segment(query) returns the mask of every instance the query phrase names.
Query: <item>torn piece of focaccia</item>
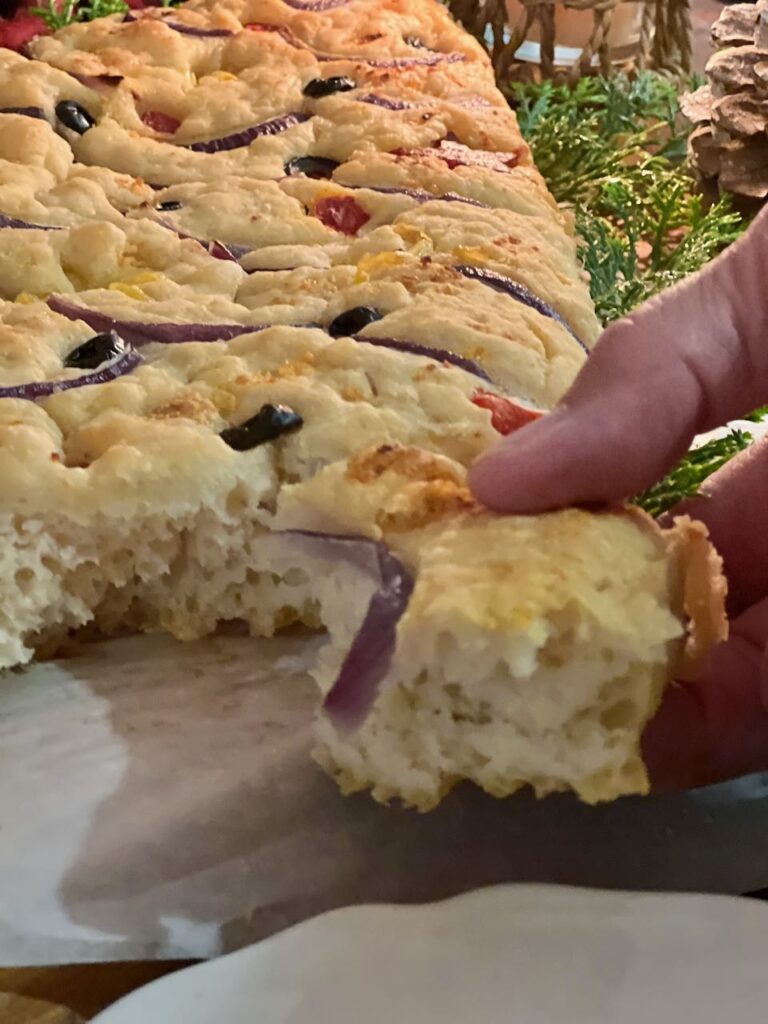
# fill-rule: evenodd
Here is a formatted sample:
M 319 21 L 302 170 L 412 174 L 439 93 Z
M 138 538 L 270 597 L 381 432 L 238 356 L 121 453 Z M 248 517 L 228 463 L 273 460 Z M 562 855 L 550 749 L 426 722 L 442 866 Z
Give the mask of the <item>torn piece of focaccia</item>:
M 495 796 L 507 796 L 528 783 L 540 795 L 568 788 L 590 803 L 649 790 L 640 750 L 641 731 L 657 709 L 664 687 L 676 670 L 689 668 L 726 634 L 722 568 L 702 526 L 685 519 L 665 533 L 636 509 L 592 514 L 574 509 L 535 517 L 498 516 L 476 506 L 469 496 L 461 467 L 422 452 L 387 446 L 323 470 L 310 481 L 283 490 L 275 523 L 308 558 L 307 575 L 330 574 L 323 586 L 332 641 L 317 675 L 327 698 L 317 728 L 317 758 L 347 793 L 368 788 L 383 803 L 395 798 L 424 811 L 434 806 L 458 781 L 471 780 Z M 365 622 L 343 609 L 350 564 L 367 575 L 371 600 Z M 346 536 L 347 548 L 316 536 Z

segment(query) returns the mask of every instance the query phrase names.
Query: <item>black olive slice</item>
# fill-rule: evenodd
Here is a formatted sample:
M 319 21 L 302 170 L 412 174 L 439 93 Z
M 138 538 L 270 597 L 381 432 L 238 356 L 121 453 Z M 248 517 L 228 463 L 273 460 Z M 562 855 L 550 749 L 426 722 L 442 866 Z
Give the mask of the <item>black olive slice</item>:
M 330 178 L 334 171 L 339 166 L 339 162 L 328 158 L 313 156 L 293 158 L 286 163 L 284 169 L 286 174 L 290 176 L 303 175 L 314 179 Z
M 166 200 L 157 205 L 156 210 L 164 212 L 176 211 L 182 208 L 183 204 L 177 200 Z
M 322 98 L 340 92 L 346 92 L 354 89 L 358 86 L 353 79 L 345 76 L 333 76 L 326 78 L 318 78 L 310 80 L 304 87 L 303 92 L 304 96 L 312 98 Z
M 303 424 L 303 418 L 287 406 L 265 404 L 256 415 L 238 426 L 226 429 L 219 435 L 227 445 L 237 451 L 245 451 L 278 438 L 282 435 L 299 429 Z
M 360 306 L 349 309 L 338 315 L 331 323 L 328 328 L 328 332 L 332 337 L 353 336 L 369 324 L 382 319 L 382 315 L 376 308 Z
M 113 330 L 105 333 L 96 335 L 71 351 L 64 361 L 64 366 L 69 368 L 88 369 L 95 369 L 104 363 L 125 352 L 127 346 L 124 340 Z
M 64 126 L 81 135 L 94 126 L 96 122 L 90 113 L 78 101 L 66 100 L 56 104 L 55 111 L 57 118 Z

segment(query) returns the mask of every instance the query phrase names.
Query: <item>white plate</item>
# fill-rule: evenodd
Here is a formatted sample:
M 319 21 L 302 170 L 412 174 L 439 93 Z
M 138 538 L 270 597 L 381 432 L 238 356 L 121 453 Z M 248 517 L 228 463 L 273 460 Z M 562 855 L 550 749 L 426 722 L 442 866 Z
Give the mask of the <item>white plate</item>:
M 134 993 L 99 1016 L 94 1024 L 383 1024 L 677 1024 L 764 1024 L 768 1017 L 768 906 L 756 901 L 714 896 L 632 894 L 537 886 L 505 886 L 474 892 L 437 905 L 417 907 L 355 907 L 321 916 L 232 955 L 174 974 Z

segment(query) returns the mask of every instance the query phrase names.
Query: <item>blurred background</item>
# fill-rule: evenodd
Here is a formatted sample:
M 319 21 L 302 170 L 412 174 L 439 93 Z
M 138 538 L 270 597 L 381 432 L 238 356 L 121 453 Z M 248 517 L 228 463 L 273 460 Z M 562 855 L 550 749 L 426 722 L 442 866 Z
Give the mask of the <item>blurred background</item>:
M 692 5 L 693 40 L 694 62 L 695 70 L 703 73 L 704 66 L 712 51 L 711 40 L 709 35 L 711 26 L 722 12 L 724 4 L 717 0 L 693 0 Z

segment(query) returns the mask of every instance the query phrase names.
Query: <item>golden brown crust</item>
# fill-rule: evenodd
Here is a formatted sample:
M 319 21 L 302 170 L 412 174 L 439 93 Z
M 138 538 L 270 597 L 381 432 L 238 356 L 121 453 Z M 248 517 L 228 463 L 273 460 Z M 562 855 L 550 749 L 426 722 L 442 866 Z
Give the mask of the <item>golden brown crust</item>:
M 411 480 L 451 482 L 458 487 L 460 480 L 458 473 L 438 456 L 426 451 L 397 444 L 385 444 L 367 450 L 349 460 L 345 474 L 348 479 L 361 483 L 370 483 L 380 478 L 384 473 L 392 471 Z
M 713 648 L 728 638 L 728 622 L 725 607 L 727 588 L 722 559 L 709 540 L 709 534 L 705 525 L 686 516 L 675 517 L 673 529 L 663 531 L 663 536 L 671 557 L 676 563 L 682 584 L 683 609 L 688 620 L 686 640 L 675 673 L 676 677 L 682 680 L 695 678 L 703 661 Z
M 686 516 L 676 517 L 672 528 L 662 529 L 654 519 L 638 506 L 626 506 L 621 510 L 648 533 L 656 535 L 666 551 L 670 561 L 670 578 L 677 593 L 678 614 L 686 619 L 686 638 L 681 648 L 674 674 L 676 678 L 683 680 L 695 678 L 703 661 L 713 648 L 728 638 L 728 622 L 725 607 L 727 592 L 727 581 L 723 571 L 723 561 L 710 541 L 707 526 Z
M 218 411 L 215 405 L 204 396 L 196 392 L 187 390 L 181 393 L 154 410 L 152 417 L 156 419 L 170 419 L 183 418 L 206 424 L 214 422 L 218 416 Z
M 431 480 L 423 483 L 408 493 L 409 500 L 401 506 L 381 513 L 377 518 L 377 525 L 387 532 L 412 531 L 431 524 L 439 520 L 478 510 L 477 505 L 468 489 L 448 480 Z

